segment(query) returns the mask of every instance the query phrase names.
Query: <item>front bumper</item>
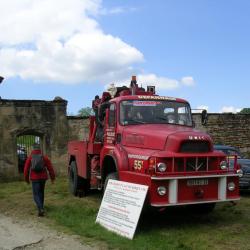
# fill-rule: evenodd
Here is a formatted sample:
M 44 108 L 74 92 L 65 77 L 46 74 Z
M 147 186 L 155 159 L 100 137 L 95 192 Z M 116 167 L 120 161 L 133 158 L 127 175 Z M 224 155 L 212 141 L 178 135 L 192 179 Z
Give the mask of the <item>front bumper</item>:
M 122 172 L 120 176 L 120 180 L 130 182 L 141 184 L 149 186 L 149 189 L 147 199 L 150 205 L 156 207 L 162 207 L 184 205 L 194 204 L 209 203 L 231 201 L 240 200 L 239 191 L 239 178 L 237 174 L 198 175 L 196 176 L 168 176 L 164 177 L 152 176 L 141 174 L 133 172 Z M 157 188 L 163 185 L 167 190 L 166 194 L 162 196 L 158 195 Z M 228 188 L 228 184 L 233 182 L 236 188 L 230 192 Z M 195 185 L 190 185 L 191 182 Z M 200 185 L 200 183 L 204 183 Z M 205 181 L 198 181 L 203 180 Z

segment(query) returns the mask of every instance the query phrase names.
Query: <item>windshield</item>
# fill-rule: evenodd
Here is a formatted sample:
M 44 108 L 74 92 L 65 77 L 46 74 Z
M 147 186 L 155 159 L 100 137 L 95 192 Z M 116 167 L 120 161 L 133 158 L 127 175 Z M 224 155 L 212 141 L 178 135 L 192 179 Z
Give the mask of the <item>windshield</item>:
M 192 126 L 192 121 L 190 107 L 187 103 L 183 103 L 174 101 L 160 100 L 128 100 L 126 101 L 122 101 L 120 105 L 120 122 L 122 125 L 149 124 L 175 124 L 187 126 Z

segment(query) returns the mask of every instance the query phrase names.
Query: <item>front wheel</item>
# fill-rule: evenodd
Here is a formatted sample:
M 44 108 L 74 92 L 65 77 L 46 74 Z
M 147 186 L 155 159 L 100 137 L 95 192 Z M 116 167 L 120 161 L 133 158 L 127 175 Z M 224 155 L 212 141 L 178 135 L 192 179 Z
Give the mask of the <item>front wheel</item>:
M 117 172 L 113 172 L 109 174 L 108 174 L 105 180 L 104 187 L 104 194 L 109 180 L 111 179 L 112 180 L 118 180 L 119 178 L 118 177 L 118 173 Z

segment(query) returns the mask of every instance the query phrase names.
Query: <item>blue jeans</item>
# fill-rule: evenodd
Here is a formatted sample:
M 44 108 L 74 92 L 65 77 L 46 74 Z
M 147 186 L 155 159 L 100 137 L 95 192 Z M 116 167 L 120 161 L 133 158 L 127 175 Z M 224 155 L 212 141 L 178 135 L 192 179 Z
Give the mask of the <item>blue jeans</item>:
M 35 180 L 37 181 L 32 181 L 32 185 L 33 197 L 34 200 L 38 209 L 39 210 L 44 209 L 44 194 L 45 184 L 46 180 Z

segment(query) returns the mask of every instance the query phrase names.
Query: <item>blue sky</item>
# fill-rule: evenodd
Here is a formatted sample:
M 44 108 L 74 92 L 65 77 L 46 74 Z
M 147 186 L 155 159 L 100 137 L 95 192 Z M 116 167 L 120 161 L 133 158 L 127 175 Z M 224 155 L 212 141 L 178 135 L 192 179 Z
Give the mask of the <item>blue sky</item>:
M 250 70 L 250 14 L 250 0 L 219 0 L 158 0 L 154 1 L 140 0 L 113 1 L 109 0 L 68 0 L 54 1 L 44 0 L 8 1 L 0 0 L 0 8 L 7 10 L 0 18 L 0 30 L 5 31 L 0 34 L 0 74 L 6 78 L 0 86 L 0 94 L 2 98 L 19 99 L 41 99 L 52 100 L 56 95 L 68 100 L 68 113 L 75 114 L 81 107 L 90 106 L 92 98 L 97 94 L 101 94 L 107 84 L 127 82 L 132 74 L 136 74 L 144 86 L 152 84 L 156 85 L 158 94 L 186 98 L 193 108 L 202 107 L 207 107 L 209 112 L 235 112 L 244 107 L 250 107 L 249 94 Z

